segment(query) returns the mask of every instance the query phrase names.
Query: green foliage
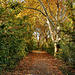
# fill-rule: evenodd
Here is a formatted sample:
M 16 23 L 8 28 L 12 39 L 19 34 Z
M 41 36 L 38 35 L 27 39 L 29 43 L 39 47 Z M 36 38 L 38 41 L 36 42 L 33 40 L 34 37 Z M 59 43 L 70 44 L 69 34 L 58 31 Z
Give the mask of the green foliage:
M 59 50 L 58 57 L 62 59 L 66 62 L 68 62 L 69 54 L 69 47 L 66 45 L 68 44 L 64 44 L 62 41 L 60 44 L 61 48 L 60 46 L 61 50 Z
M 75 68 L 75 43 L 74 42 L 71 42 L 68 44 L 69 48 L 69 52 L 70 58 L 69 56 L 69 61 L 73 68 Z
M 31 39 L 27 42 L 26 43 L 26 47 L 28 48 L 25 48 L 25 51 L 30 52 L 32 51 L 30 50 L 34 50 L 34 45 L 33 47 L 34 43 L 32 39 Z
M 25 21 L 28 19 L 28 16 L 26 16 L 19 18 L 21 17 L 16 17 L 17 15 L 20 11 L 19 5 L 21 4 L 18 3 L 9 3 L 6 7 L 5 9 L 2 5 L 0 8 L 1 8 L 0 11 L 0 16 L 1 14 L 0 21 L 0 74 L 3 70 L 7 71 L 5 70 L 13 69 L 17 64 L 20 60 L 21 59 L 26 56 L 27 53 L 31 51 L 30 50 L 34 49 L 32 48 L 33 44 L 32 46 L 33 40 L 31 39 L 32 37 L 31 26 L 32 25 Z M 29 51 L 24 50 L 26 49 Z M 28 44 L 27 42 L 28 40 Z
M 68 75 L 66 74 L 70 75 L 74 75 L 73 72 L 72 74 L 70 70 L 69 72 L 66 68 L 62 67 L 60 69 L 64 75 Z
M 49 45 L 46 49 L 46 50 L 49 54 L 54 55 L 54 46 L 52 41 L 47 45 Z
M 65 64 L 70 64 L 72 68 L 75 68 L 75 43 L 71 41 L 70 42 L 66 40 L 69 38 L 65 38 L 67 39 L 63 39 L 60 43 L 60 49 L 58 53 L 58 58 L 59 58 L 65 61 L 67 63 Z
M 73 12 L 72 11 L 68 5 L 69 10 L 68 8 L 68 18 L 69 16 L 68 21 L 63 23 L 63 27 L 61 27 L 61 39 L 63 39 L 59 42 L 60 46 L 60 49 L 58 53 L 58 56 L 57 57 L 62 59 L 63 60 L 73 68 L 75 68 L 75 36 L 74 38 L 75 34 L 75 26 L 74 17 L 73 13 L 69 13 L 69 12 Z M 72 16 L 73 16 L 73 17 L 72 18 Z
M 25 44 L 23 44 L 25 41 L 16 37 L 16 35 L 9 34 L 9 35 L 6 34 L 7 35 L 3 34 L 3 36 L 0 36 L 0 37 L 2 37 L 2 38 L 0 38 L 0 41 L 1 41 L 0 50 L 1 52 L 0 52 L 1 54 L 0 55 L 1 60 L 0 61 L 4 63 L 1 64 L 3 68 L 9 68 L 9 69 L 14 68 L 16 64 L 16 62 L 18 62 L 23 57 L 25 56 Z M 4 35 L 5 35 L 5 36 Z M 23 45 L 22 44 L 23 44 Z

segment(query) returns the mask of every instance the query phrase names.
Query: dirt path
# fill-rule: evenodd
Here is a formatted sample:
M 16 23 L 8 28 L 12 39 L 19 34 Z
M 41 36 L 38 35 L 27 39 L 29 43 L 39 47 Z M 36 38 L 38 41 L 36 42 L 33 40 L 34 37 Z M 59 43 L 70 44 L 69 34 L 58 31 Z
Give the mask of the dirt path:
M 22 59 L 17 67 L 16 67 L 14 72 L 7 73 L 6 75 L 63 75 L 61 71 L 59 69 L 62 64 L 60 63 L 62 62 L 55 59 L 53 59 L 55 58 L 49 55 L 49 54 L 45 52 L 39 52 L 41 51 L 36 52 L 38 51 L 33 51 L 32 53 L 28 54 L 28 56 L 24 58 L 23 57 L 23 61 Z

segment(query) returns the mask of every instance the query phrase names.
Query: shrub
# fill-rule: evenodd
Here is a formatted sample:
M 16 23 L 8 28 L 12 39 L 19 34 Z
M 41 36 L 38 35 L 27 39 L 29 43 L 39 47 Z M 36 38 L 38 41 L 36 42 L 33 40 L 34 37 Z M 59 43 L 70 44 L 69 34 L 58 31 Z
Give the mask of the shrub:
M 47 48 L 46 49 L 46 50 L 49 54 L 54 55 L 54 46 L 52 42 L 50 43 L 49 43 Z
M 20 60 L 21 59 L 26 55 L 25 48 L 26 47 L 25 44 L 25 40 L 24 40 L 21 38 L 17 38 L 18 36 L 10 34 L 9 35 L 1 32 L 0 30 L 1 33 L 0 38 L 0 59 L 1 57 L 0 61 L 1 65 L 0 63 L 1 68 L 0 66 L 0 71 L 4 69 L 13 69 Z

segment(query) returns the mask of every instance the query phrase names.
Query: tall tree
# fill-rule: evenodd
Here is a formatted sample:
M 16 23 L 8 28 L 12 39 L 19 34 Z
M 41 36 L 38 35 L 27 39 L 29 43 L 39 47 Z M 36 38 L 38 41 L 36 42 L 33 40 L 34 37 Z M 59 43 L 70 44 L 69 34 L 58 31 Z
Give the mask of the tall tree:
M 67 19 L 66 15 L 65 11 L 66 13 L 66 7 L 61 0 L 45 0 L 47 1 L 39 0 L 30 0 L 33 2 L 30 2 L 27 0 L 28 4 L 28 6 L 29 6 L 30 3 L 30 7 L 28 7 L 26 7 L 24 8 L 36 10 L 40 12 L 40 14 L 41 12 L 44 17 L 45 19 L 46 17 L 46 21 L 48 25 L 50 33 L 51 38 L 54 44 L 55 51 L 54 52 L 54 56 L 56 56 L 57 50 L 57 44 L 61 39 L 59 35 L 60 35 L 60 30 L 62 26 L 62 23 Z M 36 3 L 33 3 L 34 2 Z

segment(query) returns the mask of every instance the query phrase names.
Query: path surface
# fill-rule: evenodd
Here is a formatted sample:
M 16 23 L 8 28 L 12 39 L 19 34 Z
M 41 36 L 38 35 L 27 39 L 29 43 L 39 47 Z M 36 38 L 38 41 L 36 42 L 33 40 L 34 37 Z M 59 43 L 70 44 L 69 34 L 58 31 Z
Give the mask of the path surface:
M 50 56 L 47 52 L 43 51 L 45 52 L 39 51 L 33 51 L 32 53 L 28 54 L 29 55 L 24 58 L 23 57 L 23 61 L 22 59 L 17 67 L 16 67 L 14 72 L 7 73 L 6 75 L 63 75 L 61 71 L 59 69 L 62 64 L 60 63 L 62 62 L 55 59 L 53 58 L 55 57 Z

